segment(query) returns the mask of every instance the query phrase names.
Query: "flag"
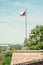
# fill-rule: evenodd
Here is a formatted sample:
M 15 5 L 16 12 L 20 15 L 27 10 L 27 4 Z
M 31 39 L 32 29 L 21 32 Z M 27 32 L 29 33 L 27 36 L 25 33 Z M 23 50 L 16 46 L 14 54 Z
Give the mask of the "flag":
M 26 11 L 22 12 L 21 11 L 20 16 L 26 16 Z

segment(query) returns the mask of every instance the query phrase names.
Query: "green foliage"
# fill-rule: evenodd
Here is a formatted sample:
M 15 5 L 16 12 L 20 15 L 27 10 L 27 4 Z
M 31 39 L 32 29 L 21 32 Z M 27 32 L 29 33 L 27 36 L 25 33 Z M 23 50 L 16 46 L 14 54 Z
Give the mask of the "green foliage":
M 6 50 L 5 52 L 1 47 L 1 50 L 3 50 L 1 54 L 0 52 L 0 65 L 10 65 L 12 56 L 12 52 L 10 50 L 8 51 Z
M 28 39 L 26 37 L 24 41 L 24 46 L 28 47 Z
M 22 49 L 22 45 L 17 45 L 19 44 L 12 46 L 11 45 L 10 50 L 14 49 L 17 50 L 21 50 Z
M 10 65 L 11 61 L 11 57 L 8 56 L 8 58 L 4 59 L 3 64 L 4 65 Z
M 7 57 L 11 57 L 12 55 L 13 54 L 9 51 L 10 52 L 6 52 L 4 55 L 5 59 Z
M 43 25 L 38 26 L 38 24 L 33 30 L 32 28 L 29 38 L 30 36 L 30 41 L 34 43 L 36 43 L 40 41 L 40 42 L 43 41 Z
M 0 60 L 1 58 L 0 64 L 3 65 L 10 65 L 11 63 L 12 53 L 12 49 L 19 50 L 21 50 L 23 46 L 18 44 L 17 45 L 13 45 L 8 48 L 10 49 L 6 49 L 6 50 L 2 48 L 0 48 Z
M 26 43 L 27 45 L 26 40 L 25 38 L 24 47 L 26 44 L 27 48 L 28 46 L 30 50 L 38 50 L 43 49 L 43 25 L 39 25 L 41 26 L 37 25 L 36 27 L 32 29 L 28 39 L 28 41 L 27 39 L 28 44 L 27 46 Z
M 4 56 L 3 65 L 10 65 L 12 56 L 12 53 L 10 51 L 4 54 Z

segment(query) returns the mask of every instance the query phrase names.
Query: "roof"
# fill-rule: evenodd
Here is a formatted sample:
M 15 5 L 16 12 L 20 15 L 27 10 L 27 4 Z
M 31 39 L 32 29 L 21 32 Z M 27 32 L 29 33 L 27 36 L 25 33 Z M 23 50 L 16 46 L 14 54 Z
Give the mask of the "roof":
M 12 54 L 12 58 L 11 65 L 13 65 L 21 63 L 31 63 L 41 61 L 43 60 L 43 50 L 30 50 L 32 51 L 28 50 L 13 50 Z

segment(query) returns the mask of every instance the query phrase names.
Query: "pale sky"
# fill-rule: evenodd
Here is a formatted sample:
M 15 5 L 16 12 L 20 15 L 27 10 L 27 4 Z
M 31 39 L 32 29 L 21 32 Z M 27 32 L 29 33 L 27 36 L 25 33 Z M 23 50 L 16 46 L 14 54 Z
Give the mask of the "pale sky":
M 25 36 L 25 17 L 22 17 L 20 16 L 20 12 L 25 10 L 26 8 L 27 10 L 27 19 L 28 27 L 27 25 L 28 29 L 27 27 L 28 31 L 27 35 L 28 34 L 29 35 L 30 30 L 37 25 L 43 25 L 43 0 L 0 0 L 0 43 L 23 43 Z

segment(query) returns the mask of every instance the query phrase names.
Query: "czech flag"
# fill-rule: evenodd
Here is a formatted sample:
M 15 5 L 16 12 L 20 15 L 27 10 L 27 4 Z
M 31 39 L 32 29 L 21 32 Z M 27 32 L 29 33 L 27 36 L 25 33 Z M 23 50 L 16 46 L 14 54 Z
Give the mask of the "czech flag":
M 26 11 L 22 12 L 21 11 L 20 16 L 26 16 Z

